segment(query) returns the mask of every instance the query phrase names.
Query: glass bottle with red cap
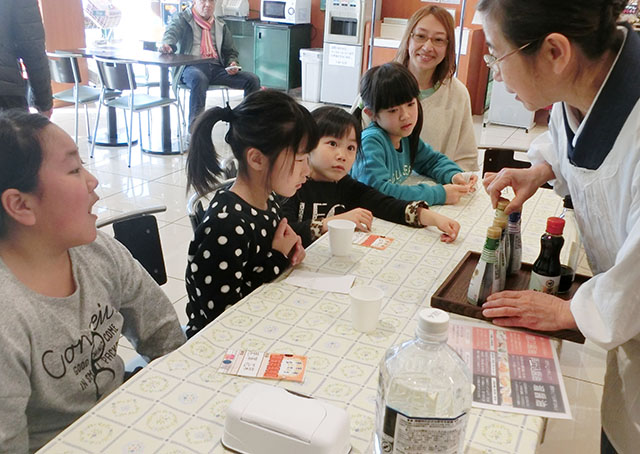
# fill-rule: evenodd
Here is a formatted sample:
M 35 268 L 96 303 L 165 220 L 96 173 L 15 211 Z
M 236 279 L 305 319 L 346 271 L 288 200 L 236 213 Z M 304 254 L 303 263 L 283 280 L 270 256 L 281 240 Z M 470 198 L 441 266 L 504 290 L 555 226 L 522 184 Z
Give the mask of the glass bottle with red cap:
M 562 235 L 565 222 L 564 219 L 557 217 L 548 217 L 546 231 L 541 238 L 541 251 L 533 266 L 530 280 L 529 289 L 551 294 L 557 294 L 561 275 L 560 252 L 564 243 Z

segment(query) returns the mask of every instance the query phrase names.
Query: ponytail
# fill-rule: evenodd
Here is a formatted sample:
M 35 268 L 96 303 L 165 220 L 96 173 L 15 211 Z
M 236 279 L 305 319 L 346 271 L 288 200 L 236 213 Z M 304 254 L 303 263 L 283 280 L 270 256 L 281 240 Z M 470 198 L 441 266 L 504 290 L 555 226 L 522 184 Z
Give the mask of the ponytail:
M 262 90 L 249 94 L 235 109 L 215 107 L 204 112 L 199 116 L 194 125 L 187 160 L 187 189 L 193 187 L 201 196 L 215 189 L 222 171 L 216 151 L 211 138 L 213 126 L 220 120 L 229 123 L 229 129 L 225 136 L 225 140 L 230 146 L 234 156 L 238 162 L 238 175 L 247 175 L 246 150 L 255 148 L 268 158 L 271 168 L 282 151 L 290 150 L 294 153 L 307 153 L 317 146 L 318 136 L 316 125 L 308 110 L 299 104 L 287 94 L 273 90 Z
M 215 107 L 204 112 L 198 116 L 194 125 L 188 151 L 186 168 L 187 178 L 187 192 L 190 188 L 194 188 L 200 195 L 204 195 L 212 191 L 220 181 L 217 177 L 223 173 L 218 161 L 218 156 L 212 141 L 212 130 L 216 123 L 224 118 L 224 109 L 219 107 Z

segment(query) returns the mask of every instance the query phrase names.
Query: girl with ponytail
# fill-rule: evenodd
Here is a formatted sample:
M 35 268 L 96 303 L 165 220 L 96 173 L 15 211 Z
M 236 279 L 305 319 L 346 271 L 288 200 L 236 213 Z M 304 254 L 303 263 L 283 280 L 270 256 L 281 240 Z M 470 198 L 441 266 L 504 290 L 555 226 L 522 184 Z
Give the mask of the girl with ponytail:
M 187 312 L 188 317 L 187 336 L 191 337 L 230 306 L 264 283 L 273 280 L 289 266 L 299 264 L 305 256 L 301 240 L 282 217 L 274 194 L 289 198 L 301 187 L 309 173 L 308 152 L 317 146 L 318 139 L 315 123 L 307 110 L 286 94 L 270 89 L 249 94 L 235 109 L 215 107 L 201 114 L 194 124 L 187 162 L 187 184 L 203 196 L 215 188 L 222 170 L 211 137 L 212 127 L 221 120 L 230 124 L 225 138 L 238 162 L 238 175 L 231 188 L 218 190 L 212 199 L 203 221 L 196 231 L 189 248 L 186 281 L 188 295 Z

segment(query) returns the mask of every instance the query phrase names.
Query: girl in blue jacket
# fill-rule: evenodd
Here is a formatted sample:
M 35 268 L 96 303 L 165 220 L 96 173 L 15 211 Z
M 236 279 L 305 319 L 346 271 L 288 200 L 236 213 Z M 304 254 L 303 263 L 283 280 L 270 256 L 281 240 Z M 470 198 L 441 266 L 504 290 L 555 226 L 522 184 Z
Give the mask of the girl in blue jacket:
M 357 160 L 351 172 L 353 177 L 385 194 L 404 200 L 416 201 L 421 199 L 430 205 L 455 204 L 466 193 L 474 191 L 478 176 L 465 174 L 459 166 L 444 155 L 434 150 L 420 139 L 420 133 L 422 126 L 422 109 L 418 99 L 420 91 L 414 76 L 403 66 L 397 63 L 389 63 L 369 69 L 360 82 L 360 90 L 365 112 L 374 122 L 362 132 L 362 155 Z M 433 185 L 424 183 L 413 185 L 402 185 L 413 170 L 434 180 L 439 184 Z M 355 115 L 360 117 L 363 109 L 356 109 Z

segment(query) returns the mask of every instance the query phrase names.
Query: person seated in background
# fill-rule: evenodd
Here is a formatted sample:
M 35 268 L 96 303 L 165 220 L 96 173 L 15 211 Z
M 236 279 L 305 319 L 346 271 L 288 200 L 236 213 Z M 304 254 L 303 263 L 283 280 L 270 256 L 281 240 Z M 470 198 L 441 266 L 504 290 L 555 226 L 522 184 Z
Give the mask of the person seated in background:
M 357 230 L 370 231 L 374 216 L 393 222 L 420 227 L 433 225 L 443 232 L 440 239 L 445 242 L 454 241 L 459 231 L 459 225 L 456 221 L 430 209 L 425 201 L 406 202 L 386 195 L 371 187 L 357 181 L 348 175 L 359 151 L 361 140 L 361 124 L 355 117 L 339 107 L 325 106 L 312 111 L 312 115 L 317 125 L 320 137 L 318 145 L 310 154 L 309 163 L 311 172 L 308 180 L 292 197 L 285 200 L 282 206 L 283 212 L 295 232 L 301 236 L 304 248 L 328 231 L 327 221 L 334 219 L 346 219 L 355 222 Z
M 207 90 L 210 84 L 223 85 L 237 89 L 243 89 L 245 96 L 260 89 L 260 80 L 255 74 L 241 70 L 238 64 L 238 54 L 233 42 L 232 34 L 223 21 L 215 16 L 215 0 L 195 0 L 192 7 L 178 13 L 166 29 L 159 51 L 163 53 L 176 53 L 211 58 L 209 62 L 179 67 L 174 73 L 173 82 L 175 88 L 179 82 L 185 83 L 190 90 L 189 124 L 192 125 L 195 119 L 205 108 Z
M 124 361 L 117 355 L 118 343 L 122 333 L 143 357 L 150 360 L 169 353 L 184 343 L 185 338 L 171 303 L 155 281 L 119 242 L 110 236 L 96 230 L 96 216 L 90 212 L 98 197 L 94 191 L 98 182 L 83 166 L 74 140 L 44 116 L 15 110 L 0 112 L 0 306 L 3 314 L 0 323 L 0 452 L 23 453 L 36 451 L 124 382 Z

